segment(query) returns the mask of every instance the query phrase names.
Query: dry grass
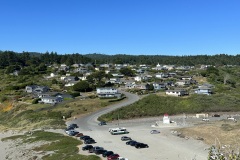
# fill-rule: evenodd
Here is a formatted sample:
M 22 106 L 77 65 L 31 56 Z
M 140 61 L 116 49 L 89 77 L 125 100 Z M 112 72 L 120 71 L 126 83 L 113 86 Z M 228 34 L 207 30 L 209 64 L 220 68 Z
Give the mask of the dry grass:
M 73 101 L 63 104 L 58 104 L 60 105 L 53 110 L 55 111 L 59 111 L 66 112 L 70 110 L 72 110 L 73 111 L 72 116 L 79 117 L 82 115 L 93 112 L 102 108 L 105 107 L 111 103 L 107 102 L 110 100 L 106 100 L 95 98 L 97 99 L 82 99 L 84 100 L 77 99 Z
M 195 79 L 198 83 L 202 84 L 203 83 L 207 83 L 207 78 L 206 77 L 198 76 L 194 76 L 194 81 Z
M 219 122 L 214 122 L 207 124 L 202 124 L 192 127 L 186 128 L 182 128 L 177 131 L 181 132 L 184 136 L 195 138 L 193 139 L 203 138 L 204 143 L 210 145 L 225 146 L 223 145 L 231 146 L 231 148 L 235 149 L 240 147 L 239 141 L 240 139 L 240 124 L 239 122 L 237 123 L 226 121 L 217 121 Z

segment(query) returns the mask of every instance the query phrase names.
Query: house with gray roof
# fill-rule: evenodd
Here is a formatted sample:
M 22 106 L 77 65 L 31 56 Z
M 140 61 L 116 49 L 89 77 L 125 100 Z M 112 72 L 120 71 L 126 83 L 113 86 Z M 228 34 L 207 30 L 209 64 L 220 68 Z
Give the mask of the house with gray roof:
M 25 92 L 30 93 L 42 93 L 50 91 L 48 90 L 50 89 L 46 86 L 31 85 L 25 87 Z

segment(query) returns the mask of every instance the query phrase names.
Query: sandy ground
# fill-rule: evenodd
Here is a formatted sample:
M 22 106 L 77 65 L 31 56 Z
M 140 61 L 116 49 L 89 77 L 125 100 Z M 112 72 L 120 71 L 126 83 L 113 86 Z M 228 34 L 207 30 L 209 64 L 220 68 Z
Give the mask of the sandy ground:
M 151 127 L 152 122 L 148 122 L 143 120 L 138 122 L 132 121 L 126 121 L 119 124 L 122 127 L 126 127 L 130 133 L 123 136 L 129 136 L 134 140 L 148 144 L 149 148 L 136 149 L 136 148 L 125 144 L 125 142 L 120 140 L 122 135 L 112 135 L 108 132 L 108 128 L 115 128 L 119 126 L 117 122 L 103 126 L 97 126 L 88 131 L 84 131 L 84 134 L 88 135 L 95 139 L 97 143 L 93 145 L 103 147 L 107 150 L 111 150 L 116 153 L 123 157 L 127 158 L 130 160 L 149 160 L 147 159 L 156 160 L 206 160 L 208 155 L 208 150 L 205 150 L 210 147 L 199 140 L 195 140 L 191 138 L 181 138 L 171 133 L 173 129 L 180 127 L 176 125 L 160 125 L 156 128 Z M 160 131 L 160 134 L 150 134 L 151 129 L 156 129 Z M 92 154 L 85 151 L 80 150 L 79 153 L 87 155 Z
M 123 157 L 125 157 L 131 160 L 149 160 L 147 159 L 156 160 L 207 160 L 208 150 L 207 152 L 206 148 L 210 147 L 199 140 L 195 140 L 191 138 L 185 139 L 172 134 L 172 130 L 180 127 L 176 125 L 160 125 L 155 128 L 152 127 L 156 119 L 152 118 L 153 119 L 142 119 L 116 122 L 110 123 L 105 126 L 100 126 L 96 125 L 88 131 L 82 131 L 78 128 L 77 130 L 84 133 L 86 135 L 88 135 L 95 139 L 97 143 L 93 146 L 99 146 L 103 147 L 107 150 L 111 150 Z M 49 153 L 36 152 L 31 149 L 44 143 L 41 142 L 28 145 L 17 145 L 17 141 L 0 141 L 0 160 L 40 160 L 42 156 Z M 135 147 L 130 146 L 126 145 L 124 141 L 121 141 L 121 135 L 111 135 L 108 131 L 109 128 L 115 128 L 119 126 L 122 127 L 126 127 L 130 133 L 126 135 L 139 142 L 145 143 L 149 145 L 149 148 L 136 149 Z M 24 134 L 24 132 L 17 132 L 10 131 L 6 132 L 0 132 L 0 138 L 8 137 L 14 135 L 20 134 Z M 85 146 L 84 144 L 78 147 L 80 148 L 79 153 L 86 155 L 93 154 L 86 151 L 82 151 L 81 147 Z M 160 131 L 160 134 L 149 134 L 152 129 L 156 129 Z M 49 131 L 65 134 L 63 130 L 46 130 Z M 100 156 L 103 159 L 107 159 Z

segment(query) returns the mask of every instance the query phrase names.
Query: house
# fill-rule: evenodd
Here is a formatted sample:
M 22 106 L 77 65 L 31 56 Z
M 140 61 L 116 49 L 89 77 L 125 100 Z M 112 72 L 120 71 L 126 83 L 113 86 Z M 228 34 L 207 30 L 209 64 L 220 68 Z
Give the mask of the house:
M 25 92 L 30 93 L 42 93 L 50 91 L 48 90 L 50 89 L 46 86 L 31 85 L 30 86 L 26 86 L 25 88 Z
M 120 84 L 121 82 L 120 83 L 120 78 L 116 77 L 114 78 L 110 78 L 109 82 L 115 84 Z
M 138 69 L 137 68 L 136 73 L 141 74 L 142 74 L 146 71 L 143 69 Z
M 68 87 L 75 85 L 75 84 L 79 82 L 77 81 L 70 81 L 68 82 L 63 86 Z
M 180 80 L 175 83 L 177 86 L 187 86 L 191 84 L 190 80 Z
M 154 70 L 164 70 L 164 67 L 158 63 L 156 66 L 157 67 L 151 68 Z
M 166 90 L 166 95 L 175 96 L 182 96 L 187 95 L 189 94 L 185 91 L 187 90 L 181 89 L 176 89 L 172 90 Z
M 174 72 L 171 72 L 167 74 L 169 75 L 167 76 L 172 77 L 174 77 L 178 74 Z
M 131 81 L 125 83 L 125 88 L 127 89 L 131 89 L 135 88 L 136 85 L 135 82 L 129 82 Z
M 166 90 L 167 89 L 167 85 L 164 83 L 153 83 L 154 89 L 155 90 Z
M 72 66 L 73 68 L 77 68 L 81 66 L 78 64 L 73 64 Z
M 74 97 L 69 94 L 67 94 L 56 92 L 47 92 L 45 93 L 39 93 L 37 94 L 38 98 L 51 97 L 61 97 L 62 99 L 67 98 L 72 98 Z
M 213 93 L 212 88 L 210 86 L 200 85 L 202 86 L 198 86 L 197 90 L 196 88 L 194 92 L 197 94 L 201 94 L 210 95 Z
M 124 67 L 123 64 L 115 64 L 115 69 L 118 70 L 119 70 Z
M 114 88 L 104 87 L 106 88 L 99 88 L 95 89 L 97 90 L 98 97 L 102 98 L 106 98 L 117 97 L 118 95 L 118 90 Z
M 167 70 L 171 70 L 175 69 L 175 65 L 164 65 L 163 68 L 165 68 Z
M 77 78 L 73 76 L 67 76 L 63 79 L 65 82 L 69 82 L 76 81 L 75 79 Z
M 112 76 L 115 77 L 123 78 L 125 76 L 123 74 L 113 73 L 112 72 Z
M 87 71 L 88 70 L 84 67 L 80 67 L 75 69 L 74 70 L 73 72 L 77 73 L 75 72 L 82 73 L 86 73 Z
M 80 77 L 77 77 L 81 80 L 87 80 L 87 78 L 86 74 Z
M 142 81 L 142 76 L 138 76 L 134 77 L 134 80 L 138 82 Z
M 69 70 L 69 66 L 68 66 L 65 64 L 61 64 L 59 68 L 60 72 L 61 70 L 65 71 Z
M 50 73 L 50 77 L 52 78 L 57 76 L 56 75 L 55 73 Z
M 63 101 L 63 98 L 60 97 L 56 97 L 51 96 L 47 97 L 42 97 L 40 103 L 50 104 L 54 104 L 59 103 Z
M 168 74 L 164 73 L 158 73 L 154 75 L 156 76 L 154 77 L 159 78 L 168 78 Z
M 104 68 L 109 68 L 113 66 L 109 64 L 100 64 L 101 65 L 98 67 Z
M 183 76 L 179 79 L 184 80 L 192 80 L 192 76 Z
M 135 89 L 146 90 L 146 84 L 138 84 L 140 85 L 135 85 L 134 87 Z
M 11 75 L 18 76 L 19 74 L 19 70 L 16 70 L 11 73 L 9 74 Z

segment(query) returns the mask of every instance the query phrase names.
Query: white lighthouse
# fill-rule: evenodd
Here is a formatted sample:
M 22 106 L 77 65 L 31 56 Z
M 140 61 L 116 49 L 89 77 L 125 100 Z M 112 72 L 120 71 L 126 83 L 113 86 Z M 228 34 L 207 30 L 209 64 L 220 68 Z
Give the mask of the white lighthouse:
M 170 124 L 170 119 L 168 114 L 166 113 L 165 112 L 163 119 L 163 124 Z

